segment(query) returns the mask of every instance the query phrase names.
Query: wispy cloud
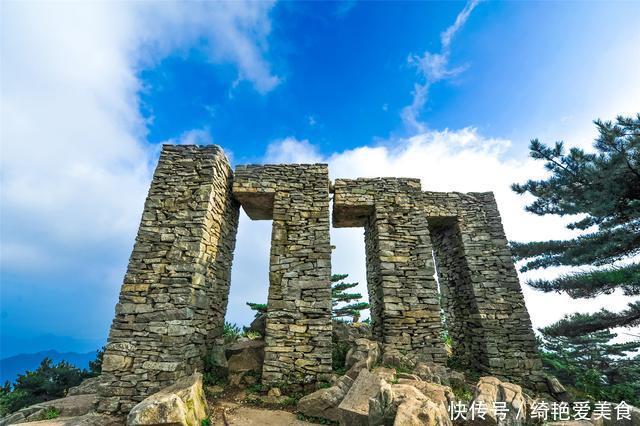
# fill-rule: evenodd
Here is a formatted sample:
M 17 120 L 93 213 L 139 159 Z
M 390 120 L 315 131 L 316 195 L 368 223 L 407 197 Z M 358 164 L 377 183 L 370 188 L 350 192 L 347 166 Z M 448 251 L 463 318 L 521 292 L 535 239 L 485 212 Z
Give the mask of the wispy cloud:
M 456 76 L 465 70 L 466 66 L 451 68 L 449 64 L 451 42 L 459 30 L 464 26 L 475 7 L 479 4 L 480 0 L 470 0 L 456 18 L 455 22 L 440 34 L 441 50 L 436 53 L 425 51 L 422 55 L 410 54 L 407 60 L 409 65 L 416 68 L 419 76 L 422 81 L 414 84 L 412 103 L 401 110 L 401 118 L 410 131 L 421 132 L 426 130 L 425 124 L 421 121 L 419 116 L 427 101 L 430 87 L 437 82 Z
M 214 3 L 136 2 L 44 3 L 3 3 L 0 19 L 2 93 L 0 101 L 1 115 L 0 196 L 2 249 L 0 253 L 2 316 L 2 334 L 42 329 L 41 318 L 48 318 L 49 331 L 62 335 L 86 333 L 95 337 L 96 330 L 107 331 L 119 285 L 123 275 L 157 155 L 157 148 L 146 143 L 147 124 L 140 112 L 138 70 L 155 65 L 167 55 L 199 48 L 211 63 L 232 65 L 238 76 L 262 93 L 274 89 L 279 81 L 267 59 L 271 2 L 237 2 Z M 211 143 L 207 129 L 188 132 L 177 137 L 175 143 Z M 71 300 L 91 301 L 65 313 L 60 310 Z M 81 317 L 84 328 L 76 330 Z M 19 302 L 28 296 L 29 304 Z

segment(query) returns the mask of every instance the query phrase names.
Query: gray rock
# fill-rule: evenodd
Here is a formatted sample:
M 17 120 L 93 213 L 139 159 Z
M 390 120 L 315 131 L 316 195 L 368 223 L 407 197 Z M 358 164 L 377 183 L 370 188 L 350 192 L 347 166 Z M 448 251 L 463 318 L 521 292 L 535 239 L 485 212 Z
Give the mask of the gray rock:
M 100 376 L 96 376 L 98 377 L 94 377 L 86 379 L 79 385 L 69 389 L 66 396 L 82 395 L 91 394 L 97 394 L 100 384 Z
M 348 370 L 350 368 L 359 361 L 365 361 L 367 369 L 371 369 L 380 359 L 380 345 L 378 342 L 362 338 L 357 338 L 354 343 L 354 347 L 347 352 L 345 366 Z
M 452 425 L 449 414 L 445 406 L 434 402 L 428 399 L 424 400 L 412 398 L 408 398 L 398 406 L 393 426 L 413 426 L 436 425 L 441 426 Z
M 172 425 L 195 426 L 200 424 L 201 420 L 207 417 L 208 408 L 202 387 L 202 376 L 199 372 L 194 375 L 184 378 L 172 385 L 152 395 L 141 402 L 132 409 L 127 417 L 127 426 Z
M 382 382 L 377 376 L 371 373 L 366 369 L 362 369 L 346 395 L 338 407 L 338 411 L 339 421 L 341 425 L 357 426 L 362 425 L 364 426 L 369 424 L 369 399 L 375 397 L 380 393 L 380 389 Z
M 353 384 L 353 380 L 347 376 L 342 376 L 335 385 L 328 388 L 322 389 L 305 396 L 298 401 L 298 411 L 308 416 L 323 418 L 335 421 L 339 421 L 339 416 L 338 407 L 346 395 Z
M 527 402 L 520 386 L 510 383 L 501 381 L 495 377 L 481 377 L 476 387 L 475 394 L 473 402 L 482 403 L 487 407 L 493 407 L 496 402 L 506 402 L 507 415 L 505 419 L 497 418 L 493 410 L 488 409 L 484 420 L 475 415 L 475 419 L 468 423 L 475 425 L 518 426 L 525 425 L 528 417 L 527 408 Z M 472 418 L 468 412 L 467 419 Z

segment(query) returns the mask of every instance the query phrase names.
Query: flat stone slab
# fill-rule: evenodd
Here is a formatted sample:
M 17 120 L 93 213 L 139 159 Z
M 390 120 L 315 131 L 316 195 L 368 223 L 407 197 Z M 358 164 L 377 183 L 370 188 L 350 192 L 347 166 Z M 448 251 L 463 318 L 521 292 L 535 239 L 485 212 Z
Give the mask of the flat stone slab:
M 377 375 L 373 374 L 366 369 L 362 369 L 347 394 L 338 407 L 338 412 L 340 419 L 340 424 L 352 426 L 368 426 L 369 408 L 369 399 L 374 397 L 379 393 L 381 385 L 381 380 Z

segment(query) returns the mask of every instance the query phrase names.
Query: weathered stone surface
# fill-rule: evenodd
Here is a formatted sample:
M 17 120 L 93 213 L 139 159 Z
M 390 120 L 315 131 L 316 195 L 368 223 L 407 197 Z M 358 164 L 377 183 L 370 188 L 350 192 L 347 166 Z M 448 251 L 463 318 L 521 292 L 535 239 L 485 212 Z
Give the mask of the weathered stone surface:
M 435 266 L 430 253 L 434 253 L 446 316 L 453 342 L 453 354 L 467 366 L 476 370 L 505 377 L 541 391 L 547 391 L 531 325 L 493 194 L 489 193 L 452 193 L 422 192 L 419 179 L 376 178 L 374 179 L 336 180 L 333 211 L 334 227 L 364 226 L 365 230 L 365 245 L 367 260 L 367 275 L 374 339 L 384 342 L 385 358 L 394 355 L 393 348 L 420 354 L 420 360 L 444 365 L 447 353 L 440 338 L 439 297 L 434 278 Z
M 207 417 L 208 408 L 202 387 L 202 374 L 196 373 L 191 376 L 181 379 L 173 385 L 166 388 L 150 396 L 134 407 L 127 417 L 127 426 L 160 425 L 199 426 L 202 419 Z
M 82 394 L 80 395 L 75 395 L 39 403 L 26 407 L 1 419 L 0 420 L 0 426 L 29 422 L 33 422 L 42 420 L 45 412 L 49 409 L 53 407 L 57 410 L 62 417 L 71 417 L 82 416 L 93 411 L 96 401 L 96 394 Z
M 414 387 L 427 397 L 430 400 L 436 403 L 441 404 L 446 407 L 455 399 L 454 395 L 450 387 L 434 383 L 428 382 L 403 379 L 399 379 L 398 384 L 410 385 Z
M 123 418 L 94 413 L 90 413 L 85 415 L 76 417 L 61 417 L 50 420 L 22 423 L 20 425 L 27 426 L 31 425 L 36 426 L 122 426 L 123 422 Z
M 264 358 L 264 341 L 260 340 L 249 340 L 233 344 L 226 349 L 227 361 L 227 366 L 229 374 L 243 373 L 250 371 L 260 373 L 262 369 Z
M 507 411 L 505 419 L 498 418 L 493 410 L 489 409 L 484 419 L 477 416 L 471 423 L 477 425 L 507 425 L 512 426 L 525 424 L 527 420 L 527 408 L 526 399 L 522 392 L 522 387 L 511 383 L 503 382 L 494 377 L 481 377 L 476 387 L 474 398 L 472 403 L 481 404 L 489 408 L 494 407 L 496 402 L 505 402 Z M 472 417 L 470 413 L 467 416 L 468 420 Z
M 202 364 L 206 351 L 222 333 L 228 297 L 232 258 L 240 206 L 232 196 L 232 171 L 222 149 L 218 146 L 164 145 L 148 194 L 136 240 L 122 287 L 104 356 L 99 411 L 125 415 L 135 405 L 149 395 L 202 368 Z
M 394 426 L 439 426 L 452 425 L 448 412 L 445 406 L 429 400 L 412 399 L 407 399 L 398 406 L 394 422 Z
M 367 369 L 371 369 L 379 361 L 380 355 L 380 344 L 377 342 L 362 338 L 355 339 L 354 346 L 347 352 L 345 366 L 348 370 L 350 368 L 359 361 L 364 361 Z
M 365 369 L 361 371 L 346 395 L 338 407 L 338 411 L 339 421 L 341 425 L 357 426 L 369 424 L 369 399 L 374 397 L 379 394 L 382 381 L 376 376 Z
M 394 368 L 390 368 L 382 366 L 380 366 L 375 368 L 372 372 L 374 374 L 380 378 L 388 383 L 392 382 L 396 380 L 396 369 Z
M 258 333 L 262 336 L 265 336 L 266 332 L 266 314 L 260 314 L 250 323 L 249 330 Z
M 331 248 L 329 234 L 329 178 L 327 164 L 306 164 L 302 165 L 252 165 L 236 167 L 233 185 L 233 193 L 251 219 L 272 219 L 272 234 L 269 279 L 269 289 L 265 335 L 266 346 L 262 377 L 263 383 L 270 384 L 286 381 L 293 383 L 303 383 L 329 380 L 331 376 L 331 267 Z
M 626 418 L 618 420 L 617 417 L 617 413 L 614 408 L 610 419 L 600 418 L 596 419 L 593 414 L 591 421 L 595 426 L 636 426 L 640 425 L 640 408 L 633 406 L 629 406 L 628 416 L 625 415 Z
M 550 376 L 546 376 L 546 380 L 549 391 L 550 394 L 554 396 L 557 400 L 567 402 L 573 401 L 570 395 L 556 377 Z
M 323 418 L 335 421 L 339 420 L 338 406 L 342 401 L 353 384 L 353 380 L 347 376 L 342 376 L 335 385 L 328 388 L 322 389 L 305 396 L 298 402 L 297 410 L 308 416 Z
M 136 241 L 123 282 L 104 357 L 98 412 L 124 414 L 149 395 L 201 369 L 206 350 L 219 343 L 228 299 L 231 268 L 240 204 L 252 219 L 273 219 L 267 315 L 254 325 L 265 337 L 264 358 L 231 354 L 229 358 L 235 370 L 252 371 L 260 361 L 264 384 L 284 382 L 300 384 L 332 380 L 331 358 L 332 340 L 341 339 L 354 345 L 348 357 L 348 375 L 353 379 L 382 359 L 385 364 L 415 368 L 418 378 L 448 385 L 453 377 L 444 366 L 448 355 L 441 338 L 440 298 L 453 342 L 451 350 L 464 367 L 505 378 L 546 393 L 547 389 L 531 325 L 493 194 L 487 193 L 424 192 L 419 180 L 391 178 L 336 180 L 334 187 L 333 219 L 335 226 L 364 226 L 367 276 L 372 325 L 336 326 L 332 337 L 331 275 L 331 247 L 329 235 L 329 177 L 327 164 L 237 166 L 234 176 L 222 150 L 216 146 L 164 146 L 146 201 Z M 437 268 L 441 294 L 434 277 Z M 239 383 L 248 375 L 236 373 Z M 454 378 L 462 385 L 465 377 Z
M 67 393 L 67 396 L 83 395 L 90 394 L 97 394 L 100 384 L 100 376 L 96 376 L 98 377 L 94 377 L 86 379 L 79 385 L 75 387 L 70 388 Z

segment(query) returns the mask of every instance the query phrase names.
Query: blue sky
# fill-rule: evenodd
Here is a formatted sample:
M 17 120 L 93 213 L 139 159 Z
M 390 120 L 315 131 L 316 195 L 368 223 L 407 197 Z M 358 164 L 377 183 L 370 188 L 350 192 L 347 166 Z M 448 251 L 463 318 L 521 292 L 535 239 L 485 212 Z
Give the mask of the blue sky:
M 332 177 L 397 175 L 421 177 L 426 190 L 495 191 L 509 238 L 523 240 L 571 235 L 557 218 L 536 218 L 521 211 L 526 201 L 510 193 L 508 184 L 544 173 L 539 166 L 527 158 L 527 144 L 532 137 L 588 147 L 594 133 L 591 120 L 640 111 L 640 2 L 466 2 L 100 3 L 82 4 L 4 3 L 1 12 L 2 95 L 1 138 L 1 332 L 0 357 L 39 349 L 90 350 L 105 340 L 160 143 L 215 143 L 223 146 L 234 163 L 328 161 Z M 243 304 L 250 297 L 266 299 L 269 222 L 252 222 L 243 216 L 239 232 L 228 319 L 245 324 L 252 316 Z M 626 304 L 619 296 L 570 304 L 558 295 L 542 295 L 523 289 L 535 326 L 542 326 L 579 307 L 586 312 L 604 305 L 621 308 Z M 366 294 L 361 230 L 332 230 L 335 272 L 350 273 Z

